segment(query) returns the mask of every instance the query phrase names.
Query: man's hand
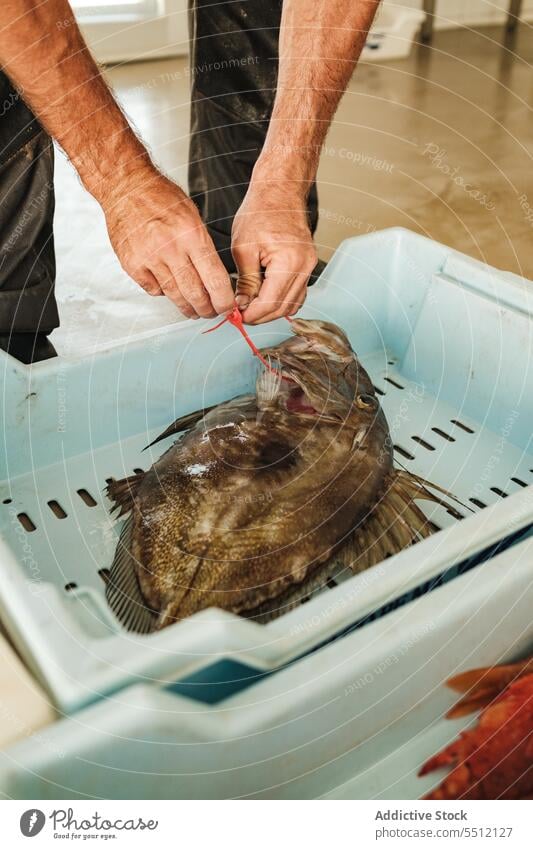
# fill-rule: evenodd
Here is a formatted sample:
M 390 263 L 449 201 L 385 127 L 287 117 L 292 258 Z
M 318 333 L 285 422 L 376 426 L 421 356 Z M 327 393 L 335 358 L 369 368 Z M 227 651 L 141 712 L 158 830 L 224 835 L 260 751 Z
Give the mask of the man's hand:
M 232 252 L 239 274 L 236 295 L 237 302 L 243 312 L 244 321 L 253 324 L 262 323 L 297 312 L 305 300 L 308 279 L 316 264 L 317 257 L 308 224 L 304 199 L 298 193 L 292 197 L 285 186 L 269 181 L 257 183 L 252 182 L 246 196 L 234 219 L 232 233 Z
M 149 294 L 155 296 L 163 294 L 170 298 L 184 315 L 191 318 L 210 317 L 230 311 L 236 303 L 228 274 L 217 254 L 211 239 L 194 204 L 177 185 L 159 173 L 154 167 L 140 178 L 130 176 L 123 195 L 115 186 L 111 196 L 102 200 L 111 242 L 124 270 Z
M 166 294 L 187 317 L 208 317 L 231 310 L 235 302 L 228 274 L 215 252 L 214 246 L 193 203 L 178 186 L 159 173 L 152 163 L 148 152 L 132 130 L 100 73 L 87 48 L 67 0 L 2 0 L 2 36 L 0 40 L 0 65 L 24 94 L 24 98 L 42 124 L 64 149 L 79 174 L 83 184 L 103 207 L 112 244 L 124 269 L 151 295 Z
M 306 218 L 306 199 L 317 173 L 320 151 L 339 100 L 347 85 L 363 46 L 379 0 L 283 0 L 279 42 L 279 68 L 275 100 L 263 149 L 253 169 L 249 190 L 234 220 L 232 236 L 232 252 L 239 271 L 238 303 L 257 297 L 244 312 L 244 320 L 250 323 L 260 323 L 295 312 L 304 301 L 307 281 L 317 260 Z M 261 284 L 260 265 L 265 268 L 264 280 Z

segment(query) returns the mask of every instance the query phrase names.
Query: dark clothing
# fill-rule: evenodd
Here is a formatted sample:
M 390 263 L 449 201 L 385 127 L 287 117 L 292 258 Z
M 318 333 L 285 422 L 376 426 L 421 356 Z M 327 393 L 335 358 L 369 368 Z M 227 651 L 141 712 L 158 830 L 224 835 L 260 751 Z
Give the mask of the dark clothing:
M 278 67 L 278 42 L 282 0 L 263 0 L 214 3 L 210 0 L 189 0 L 190 58 L 192 83 L 191 98 L 191 131 L 189 155 L 189 192 L 199 209 L 222 260 L 230 272 L 235 271 L 230 249 L 232 220 L 246 193 L 253 168 L 264 143 L 276 91 Z M 318 202 L 315 184 L 308 198 L 308 213 L 310 228 L 314 233 L 318 220 Z
M 60 324 L 54 295 L 55 263 L 53 236 L 54 191 L 53 186 L 53 145 L 48 137 L 4 74 L 0 73 L 0 334 L 49 332 Z

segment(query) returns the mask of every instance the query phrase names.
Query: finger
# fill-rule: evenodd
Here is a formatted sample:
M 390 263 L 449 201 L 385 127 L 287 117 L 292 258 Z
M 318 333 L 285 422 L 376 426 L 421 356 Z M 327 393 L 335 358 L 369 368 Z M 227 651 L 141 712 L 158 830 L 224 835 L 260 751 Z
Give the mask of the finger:
M 262 323 L 280 315 L 288 292 L 292 289 L 297 277 L 293 272 L 281 271 L 274 268 L 270 265 L 266 270 L 264 280 L 258 295 L 242 315 L 246 323 Z
M 174 273 L 167 265 L 161 264 L 153 271 L 157 276 L 157 280 L 163 294 L 170 299 L 185 317 L 197 319 L 199 315 L 186 298 L 182 292 L 178 283 L 179 273 Z
M 256 298 L 261 288 L 263 279 L 260 263 L 259 252 L 256 246 L 251 245 L 242 247 L 237 246 L 232 249 L 232 253 L 238 272 L 238 279 L 236 288 L 235 299 L 241 310 L 246 309 L 252 300 Z
M 198 316 L 209 318 L 217 315 L 210 298 L 194 266 L 189 261 L 185 268 L 177 269 L 174 274 L 180 292 Z
M 191 253 L 190 257 L 191 263 L 208 295 L 215 314 L 227 313 L 232 310 L 235 305 L 235 299 L 229 275 L 213 246 L 205 252 Z
M 307 281 L 302 287 L 297 283 L 293 293 L 292 291 L 285 305 L 288 309 L 283 314 L 284 316 L 293 317 L 301 309 L 306 299 L 308 290 Z
M 244 321 L 248 323 L 261 324 L 269 322 L 285 316 L 291 316 L 297 313 L 303 304 L 307 294 L 307 282 L 302 287 L 301 275 L 295 275 L 295 279 L 292 285 L 283 296 L 283 301 L 267 312 L 258 318 L 254 318 L 253 314 L 250 322 L 248 313 L 251 311 L 254 304 L 251 305 L 250 310 L 245 312 L 243 316 Z
M 133 277 L 133 280 L 148 294 L 152 296 L 160 296 L 164 294 L 155 277 L 149 269 L 145 268 Z
M 241 310 L 246 309 L 252 300 L 256 298 L 261 288 L 263 277 L 261 271 L 247 271 L 243 270 L 239 275 L 236 288 L 236 302 Z
M 262 287 L 257 298 L 244 313 L 243 317 L 246 322 L 254 324 L 263 323 L 287 314 L 284 305 L 288 294 L 293 288 L 304 288 L 316 263 L 316 255 L 313 249 L 302 253 L 298 248 L 292 247 L 282 251 L 268 263 Z

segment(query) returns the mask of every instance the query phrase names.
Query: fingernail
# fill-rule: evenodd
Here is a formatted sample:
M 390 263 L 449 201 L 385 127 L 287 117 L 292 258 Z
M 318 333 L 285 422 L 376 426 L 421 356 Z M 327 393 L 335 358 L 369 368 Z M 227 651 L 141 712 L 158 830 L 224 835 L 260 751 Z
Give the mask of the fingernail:
M 250 300 L 248 296 L 244 295 L 237 295 L 235 300 L 238 306 L 241 310 L 247 308 L 250 302 Z

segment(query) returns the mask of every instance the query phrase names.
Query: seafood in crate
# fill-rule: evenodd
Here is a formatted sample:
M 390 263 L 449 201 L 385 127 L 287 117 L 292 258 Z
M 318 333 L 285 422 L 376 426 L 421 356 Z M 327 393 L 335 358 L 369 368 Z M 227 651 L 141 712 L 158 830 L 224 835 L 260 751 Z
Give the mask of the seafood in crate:
M 122 515 L 128 513 L 107 585 L 107 599 L 119 618 L 131 628 L 144 631 L 163 627 L 213 605 L 263 621 L 285 612 L 345 570 L 357 573 L 429 535 L 434 528 L 415 502 L 416 498 L 443 503 L 418 476 L 393 468 L 393 448 L 388 425 L 370 377 L 357 358 L 344 331 L 330 322 L 296 319 L 291 321 L 292 337 L 260 353 L 265 366 L 257 378 L 255 395 L 245 395 L 178 419 L 160 438 L 182 431 L 186 432 L 149 470 L 109 484 L 107 491 Z
M 257 369 L 241 338 L 229 326 L 203 336 L 204 325 L 191 321 L 141 335 L 95 353 L 91 358 L 55 359 L 25 367 L 1 352 L 4 408 L 0 462 L 0 599 L 5 627 L 22 656 L 39 677 L 54 704 L 67 713 L 140 680 L 181 682 L 190 691 L 214 700 L 231 687 L 249 686 L 254 675 L 278 669 L 370 618 L 381 616 L 470 568 L 478 569 L 498 548 L 519 536 L 533 521 L 533 456 L 531 444 L 533 361 L 532 283 L 484 265 L 428 239 L 399 228 L 350 239 L 341 245 L 309 295 L 302 311 L 303 318 L 332 322 L 343 328 L 372 382 L 389 425 L 395 464 L 444 488 L 467 506 L 451 509 L 427 500 L 417 504 L 439 531 L 359 574 L 340 571 L 296 606 L 265 624 L 213 606 L 149 634 L 127 629 L 106 601 L 106 590 L 123 522 L 111 518 L 105 483 L 141 473 L 157 462 L 170 441 L 142 451 L 173 419 L 253 391 Z M 258 348 L 271 348 L 291 336 L 287 321 L 251 328 L 250 335 Z M 231 664 L 245 664 L 246 674 L 232 674 Z

